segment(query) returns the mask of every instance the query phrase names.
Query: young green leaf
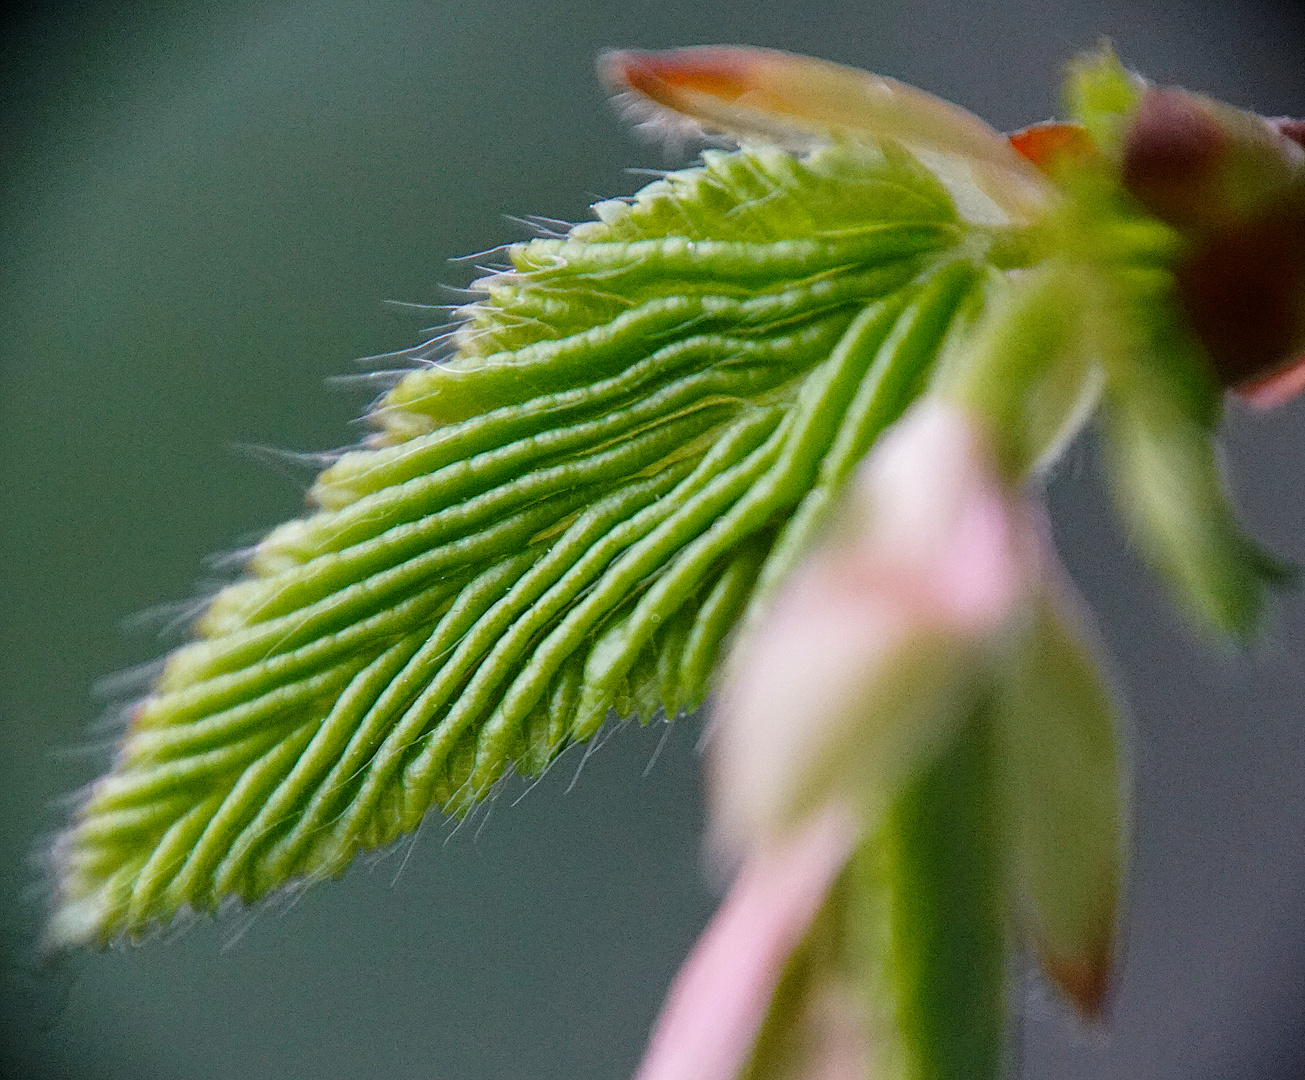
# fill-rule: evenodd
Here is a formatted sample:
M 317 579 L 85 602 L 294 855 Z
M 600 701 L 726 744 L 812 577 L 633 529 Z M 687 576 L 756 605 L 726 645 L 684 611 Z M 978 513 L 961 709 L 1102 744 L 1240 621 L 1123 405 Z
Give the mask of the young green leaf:
M 859 456 L 922 390 L 941 343 L 978 297 L 987 233 L 961 219 L 940 180 L 896 144 L 868 141 L 826 144 L 803 156 L 765 147 L 705 154 L 702 166 L 670 174 L 629 200 L 598 204 L 598 220 L 508 250 L 513 269 L 479 281 L 483 298 L 464 309 L 450 356 L 417 365 L 374 409 L 377 436 L 324 471 L 310 495 L 318 511 L 274 530 L 257 548 L 242 579 L 218 594 L 197 626 L 196 640 L 172 653 L 153 692 L 137 706 L 111 772 L 93 786 L 56 850 L 60 903 L 49 932 L 56 945 L 138 936 L 184 909 L 212 910 L 228 896 L 251 902 L 289 883 L 340 873 L 357 852 L 390 844 L 433 810 L 463 813 L 510 769 L 535 775 L 569 744 L 589 739 L 611 714 L 671 717 L 702 703 L 720 647 L 757 588 L 795 556 Z
M 996 728 L 1004 812 L 1009 816 L 1013 902 L 1043 970 L 1084 1014 L 1097 1019 L 1103 1010 L 1112 968 L 1128 850 L 1127 768 L 1121 752 L 1116 701 L 1067 596 L 1046 596 L 1034 614 L 1027 641 L 1017 650 L 1006 672 Z M 1052 593 L 1060 591 L 1059 581 L 1045 585 Z

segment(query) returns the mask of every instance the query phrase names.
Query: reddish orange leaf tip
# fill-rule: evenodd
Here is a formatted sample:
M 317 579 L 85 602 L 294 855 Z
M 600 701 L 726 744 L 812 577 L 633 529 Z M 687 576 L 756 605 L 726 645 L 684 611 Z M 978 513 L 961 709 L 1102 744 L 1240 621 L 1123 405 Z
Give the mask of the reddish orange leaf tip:
M 1012 134 L 1008 138 L 1015 151 L 1036 166 L 1041 171 L 1048 174 L 1054 171 L 1060 161 L 1067 159 L 1081 160 L 1095 153 L 1096 148 L 1085 128 L 1079 124 L 1052 121 L 1033 125 Z
M 1011 220 L 1031 221 L 1043 210 L 1050 187 L 1034 167 L 1013 150 L 1007 139 L 973 114 L 934 95 L 883 76 L 828 62 L 769 49 L 741 46 L 699 46 L 663 52 L 611 51 L 599 57 L 598 72 L 610 89 L 640 97 L 708 132 L 723 133 L 734 139 L 756 138 L 789 147 L 808 147 L 813 140 L 895 140 L 911 148 L 940 152 L 968 164 L 976 184 Z
M 1043 976 L 1054 985 L 1083 1020 L 1095 1024 L 1103 1023 L 1108 1015 L 1116 968 L 1117 938 L 1115 916 L 1118 906 L 1118 894 L 1112 887 L 1101 907 L 1102 917 L 1086 927 L 1077 947 L 1054 944 L 1036 931 L 1032 934 L 1030 944 Z
M 676 90 L 694 91 L 731 101 L 746 93 L 752 83 L 749 74 L 757 64 L 749 51 L 733 48 L 708 46 L 660 52 L 618 50 L 605 53 L 600 59 L 600 72 L 605 82 L 612 87 L 632 89 L 662 104 L 671 104 Z

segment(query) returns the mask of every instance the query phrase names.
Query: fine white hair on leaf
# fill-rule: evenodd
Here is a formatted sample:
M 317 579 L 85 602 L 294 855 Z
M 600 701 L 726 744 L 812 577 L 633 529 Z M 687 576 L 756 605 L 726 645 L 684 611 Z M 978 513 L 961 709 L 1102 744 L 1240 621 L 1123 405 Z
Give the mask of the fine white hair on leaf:
M 609 719 L 604 724 L 585 745 L 584 752 L 573 776 L 564 793 L 569 795 L 578 782 L 583 771 L 591 756 L 602 749 L 615 732 L 624 730 L 631 721 L 627 718 L 619 718 L 613 723 L 609 714 Z
M 215 589 L 208 593 L 197 595 L 185 600 L 158 604 L 123 619 L 120 624 L 127 633 L 150 632 L 161 640 L 171 641 L 186 636 L 196 619 L 200 617 L 210 604 Z M 149 682 L 153 682 L 161 669 L 155 671 L 155 664 L 149 664 Z M 147 684 L 140 687 L 142 692 L 148 689 Z M 219 587 L 226 586 L 224 581 Z
M 520 776 L 525 786 L 519 796 L 511 803 L 509 807 L 514 807 L 536 788 L 563 759 L 574 755 L 573 751 L 581 744 L 570 743 L 565 746 L 548 761 L 537 775 L 531 776 Z
M 488 798 L 477 804 L 473 814 L 483 808 L 483 814 L 473 834 L 473 845 L 478 843 L 493 814 L 494 809 L 498 800 L 497 796 L 502 791 L 503 781 L 507 776 L 506 772 L 491 787 Z
M 224 954 L 236 948 L 266 910 L 265 905 L 261 904 L 242 906 L 232 898 L 219 905 L 218 916 L 232 919 L 233 927 L 231 933 L 227 936 L 219 951 Z
M 430 818 L 428 814 L 420 820 L 410 836 L 401 838 L 394 846 L 395 849 L 402 848 L 403 854 L 398 866 L 390 882 L 390 889 L 396 888 L 422 835 L 426 821 Z
M 408 351 L 406 355 L 412 360 L 414 367 L 426 367 L 450 357 L 456 350 L 456 337 L 463 329 L 465 317 L 431 328 L 427 332 L 433 334 L 418 346 Z
M 646 141 L 659 147 L 670 158 L 686 157 L 705 147 L 732 148 L 738 145 L 737 141 L 728 135 L 706 131 L 697 121 L 658 104 L 634 91 L 621 91 L 611 97 L 611 104 L 623 121 L 629 124 L 636 134 Z
M 360 373 L 344 374 L 328 376 L 325 384 L 332 389 L 355 391 L 359 389 L 387 391 L 397 385 L 412 369 L 383 369 Z M 320 467 L 324 467 L 334 462 L 327 461 Z
M 427 339 L 415 346 L 410 346 L 395 350 L 355 358 L 353 363 L 360 367 L 385 361 L 407 358 L 418 359 L 420 353 L 429 343 L 431 339 Z M 443 310 L 456 310 L 460 305 L 431 305 Z M 430 328 L 429 332 L 442 329 L 442 326 Z
M 446 260 L 451 263 L 466 263 L 486 257 L 508 251 L 511 247 L 512 243 L 502 243 L 480 251 L 458 256 L 451 256 Z
M 115 708 L 120 708 L 124 698 L 137 696 L 146 691 L 156 682 L 166 663 L 166 658 L 158 658 L 148 662 L 137 665 L 101 678 L 92 685 L 91 695 L 94 700 L 112 703 Z
M 459 305 L 441 304 L 435 304 L 427 302 L 403 300 L 388 298 L 381 302 L 387 305 L 423 311 L 449 311 L 454 309 Z M 408 350 L 399 350 L 400 353 Z
M 663 731 L 653 752 L 642 774 L 642 778 L 647 778 L 653 771 L 668 741 L 672 727 L 672 721 L 663 715 L 661 721 L 663 725 Z
M 206 568 L 216 573 L 236 573 L 242 570 L 258 552 L 260 537 L 251 538 L 251 542 L 240 547 L 206 556 L 203 561 Z M 201 591 L 200 598 L 206 605 L 212 598 L 212 594 L 207 588 Z M 225 586 L 226 582 L 217 582 L 214 590 Z
M 520 216 L 505 214 L 503 219 L 508 222 L 519 226 L 526 230 L 531 236 L 547 239 L 565 239 L 573 226 L 571 222 L 535 215 Z
M 296 451 L 260 443 L 229 442 L 228 447 L 242 456 L 273 468 L 273 470 L 299 481 L 305 477 L 314 480 L 319 472 L 338 461 L 345 451 L 341 450 L 317 451 Z M 346 376 L 343 378 L 366 378 L 367 376 Z M 328 378 L 327 385 L 332 385 L 332 381 Z
M 475 289 L 474 282 L 472 287 L 459 287 L 446 284 L 441 284 L 437 287 L 444 293 L 460 297 L 467 301 L 479 300 L 484 290 Z

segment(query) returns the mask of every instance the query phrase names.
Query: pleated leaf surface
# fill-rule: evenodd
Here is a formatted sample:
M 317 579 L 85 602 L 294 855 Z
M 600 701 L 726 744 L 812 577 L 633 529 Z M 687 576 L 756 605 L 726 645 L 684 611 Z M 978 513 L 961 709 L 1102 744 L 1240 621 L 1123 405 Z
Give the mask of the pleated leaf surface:
M 511 269 L 482 278 L 445 355 L 424 357 L 372 410 L 376 434 L 323 472 L 311 494 L 312 512 L 269 533 L 238 580 L 214 598 L 189 643 L 172 653 L 152 693 L 137 705 L 110 773 L 94 784 L 56 850 L 59 905 L 49 933 L 55 945 L 137 937 L 186 909 L 208 911 L 229 897 L 249 903 L 288 884 L 339 874 L 358 852 L 385 846 L 415 829 L 427 812 L 464 813 L 510 770 L 535 776 L 568 745 L 589 740 L 611 717 L 672 718 L 702 703 L 724 643 L 746 608 L 800 553 L 856 461 L 920 391 L 947 335 L 964 333 L 981 308 L 985 275 L 981 230 L 960 220 L 945 187 L 896 145 L 828 145 L 801 157 L 771 147 L 704 153 L 702 164 L 655 181 L 630 200 L 598 204 L 597 220 L 508 249 Z

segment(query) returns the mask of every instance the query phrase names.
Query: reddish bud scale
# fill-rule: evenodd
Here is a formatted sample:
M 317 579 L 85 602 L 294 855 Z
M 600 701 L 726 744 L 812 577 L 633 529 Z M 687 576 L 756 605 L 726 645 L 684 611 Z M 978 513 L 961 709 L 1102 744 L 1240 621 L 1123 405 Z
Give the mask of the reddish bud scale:
M 1262 165 L 1269 178 L 1284 174 L 1274 194 L 1248 201 L 1246 185 L 1247 168 L 1262 162 L 1266 138 L 1305 139 L 1305 122 L 1287 120 L 1265 121 L 1263 133 L 1221 114 L 1205 100 L 1177 89 L 1147 89 L 1123 142 L 1120 175 L 1124 187 L 1152 214 L 1189 236 L 1193 246 L 1177 270 L 1179 297 L 1191 326 L 1207 352 L 1221 386 L 1238 387 L 1260 380 L 1289 365 L 1305 344 L 1305 178 L 1297 168 L 1293 177 L 1285 159 Z
M 687 49 L 669 53 L 652 53 L 629 51 L 611 53 L 603 58 L 605 79 L 612 85 L 625 85 L 659 103 L 673 106 L 675 90 L 694 91 L 732 101 L 744 95 L 752 85 L 748 77 L 751 65 L 749 53 L 737 49 L 708 47 L 695 50 Z
M 1052 175 L 1064 160 L 1081 160 L 1096 154 L 1097 150 L 1085 128 L 1079 124 L 1052 121 L 1033 125 L 1010 135 L 1009 139 L 1013 148 L 1045 174 Z
M 1305 148 L 1305 120 L 1295 119 L 1284 117 L 1269 120 L 1270 125 L 1280 134 Z
M 1177 90 L 1148 89 L 1125 138 L 1120 168 L 1122 184 L 1149 212 L 1169 224 L 1184 230 L 1204 230 L 1221 211 L 1218 187 L 1221 169 L 1229 154 L 1229 136 L 1193 96 Z
M 1305 343 L 1305 206 L 1284 202 L 1251 220 L 1218 232 L 1199 244 L 1178 270 L 1179 292 L 1189 321 L 1208 352 L 1222 386 L 1239 386 L 1262 378 L 1289 363 Z
M 1286 366 L 1263 378 L 1238 386 L 1235 391 L 1242 399 L 1254 408 L 1264 410 L 1276 408 L 1292 400 L 1305 391 L 1305 356 L 1297 358 Z

